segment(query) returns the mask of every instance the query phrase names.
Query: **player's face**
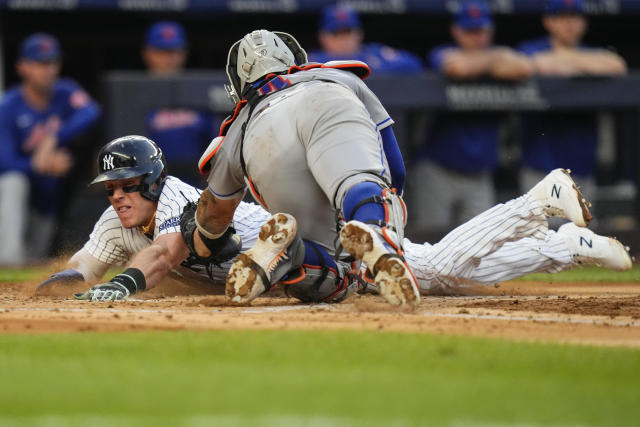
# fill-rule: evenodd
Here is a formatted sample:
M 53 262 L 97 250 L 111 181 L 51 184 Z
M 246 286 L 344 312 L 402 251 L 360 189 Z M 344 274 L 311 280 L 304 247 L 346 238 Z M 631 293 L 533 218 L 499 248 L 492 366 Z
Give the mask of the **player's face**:
M 323 50 L 330 55 L 344 56 L 356 53 L 360 50 L 363 36 L 362 31 L 355 29 L 347 29 L 335 32 L 331 32 L 321 31 L 319 35 L 319 42 Z
M 553 39 L 561 45 L 570 47 L 578 44 L 585 34 L 587 27 L 587 21 L 585 17 L 581 15 L 571 14 L 561 15 L 545 16 L 543 19 L 543 25 Z
M 31 86 L 38 91 L 50 91 L 59 76 L 60 68 L 60 61 L 54 61 L 40 62 L 22 59 L 17 63 L 17 71 L 19 75 L 26 84 Z
M 172 50 L 163 50 L 148 48 L 143 50 L 143 59 L 148 69 L 153 73 L 161 75 L 170 75 L 180 72 L 186 60 L 186 52 L 184 49 Z
M 141 176 L 140 177 L 109 181 L 105 182 L 105 189 L 107 193 L 109 201 L 120 219 L 122 224 L 126 228 L 131 228 L 145 226 L 149 223 L 155 212 L 157 204 L 156 203 L 141 196 L 138 187 L 142 180 Z
M 455 41 L 462 50 L 482 50 L 487 48 L 491 45 L 493 37 L 493 30 L 491 27 L 487 27 L 469 30 L 464 29 L 456 25 L 452 26 L 452 35 Z

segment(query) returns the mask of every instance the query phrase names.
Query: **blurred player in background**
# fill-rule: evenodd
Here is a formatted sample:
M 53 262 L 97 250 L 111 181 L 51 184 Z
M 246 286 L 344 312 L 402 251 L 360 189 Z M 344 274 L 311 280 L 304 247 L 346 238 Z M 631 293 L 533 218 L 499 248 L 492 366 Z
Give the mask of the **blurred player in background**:
M 194 110 L 184 106 L 177 106 L 173 108 L 164 108 L 152 111 L 147 116 L 146 120 L 147 136 L 158 144 L 172 166 L 172 174 L 186 182 L 198 186 L 204 184 L 192 159 L 198 157 L 217 133 L 218 121 L 212 113 Z M 182 72 L 187 58 L 187 40 L 184 28 L 179 23 L 171 21 L 161 21 L 152 25 L 147 31 L 142 52 L 142 58 L 150 74 L 155 77 L 172 77 Z
M 520 178 L 520 188 L 526 188 L 536 182 L 549 171 L 560 166 L 571 169 L 583 191 L 588 197 L 593 197 L 596 185 L 595 178 L 597 162 L 598 122 L 596 112 L 562 112 L 544 113 L 523 113 L 521 122 L 522 142 L 522 168 Z M 626 65 L 624 60 L 614 52 L 585 45 L 582 41 L 587 29 L 587 19 L 584 15 L 584 5 L 582 0 L 548 0 L 542 23 L 548 35 L 539 39 L 522 43 L 519 47 L 520 51 L 530 56 L 537 74 L 543 76 L 619 75 L 626 73 Z
M 61 64 L 61 50 L 57 39 L 50 34 L 38 33 L 26 38 L 20 47 L 16 70 L 22 82 L 5 93 L 0 103 L 0 236 L 0 263 L 18 264 L 48 256 L 57 219 L 61 209 L 61 179 L 68 174 L 74 161 L 68 146 L 96 122 L 100 113 L 99 107 L 77 83 L 68 79 L 59 79 Z
M 425 142 L 419 153 L 420 159 L 413 171 L 412 178 L 416 194 L 412 200 L 412 223 L 419 230 L 442 230 L 466 221 L 495 204 L 493 173 L 498 164 L 498 134 L 503 113 L 463 112 L 450 113 L 439 113 L 433 116 L 426 132 Z M 462 2 L 451 26 L 451 33 L 454 43 L 440 46 L 433 49 L 428 56 L 431 66 L 445 77 L 458 81 L 491 78 L 513 81 L 529 77 L 534 71 L 527 57 L 508 48 L 493 45 L 494 26 L 487 4 L 481 0 Z
M 322 63 L 334 60 L 358 60 L 366 63 L 371 69 L 373 73 L 402 72 L 418 72 L 422 70 L 422 62 L 419 57 L 409 52 L 396 49 L 377 43 L 363 44 L 364 32 L 357 12 L 349 6 L 341 5 L 337 6 L 328 6 L 323 9 L 319 25 L 318 40 L 322 50 L 309 52 L 309 61 Z

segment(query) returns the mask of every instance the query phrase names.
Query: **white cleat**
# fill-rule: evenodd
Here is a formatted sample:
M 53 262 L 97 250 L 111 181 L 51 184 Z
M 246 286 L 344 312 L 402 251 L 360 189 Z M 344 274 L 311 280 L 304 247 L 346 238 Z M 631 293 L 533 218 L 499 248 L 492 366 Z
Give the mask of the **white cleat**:
M 235 258 L 227 276 L 225 294 L 227 302 L 233 304 L 246 304 L 270 288 L 273 283 L 281 278 L 284 274 L 290 270 L 292 265 L 298 262 L 300 265 L 305 251 L 301 251 L 302 241 L 296 238 L 297 222 L 293 216 L 282 213 L 276 213 L 269 218 L 261 228 L 257 241 L 253 247 Z
M 340 230 L 340 239 L 343 247 L 355 258 L 363 261 L 375 276 L 375 284 L 382 296 L 390 303 L 396 305 L 406 305 L 415 306 L 419 304 L 420 298 L 416 281 L 408 265 L 397 254 L 386 247 L 376 232 L 368 225 L 356 220 L 351 220 Z
M 556 232 L 565 238 L 572 253 L 574 259 L 578 264 L 595 265 L 618 271 L 622 271 L 629 270 L 632 266 L 632 259 L 629 254 L 629 248 L 625 246 L 615 238 L 601 236 L 586 228 L 579 227 L 572 223 L 563 224 Z
M 541 204 L 546 215 L 550 217 L 555 216 L 569 219 L 575 224 L 581 227 L 588 225 L 592 218 L 591 214 L 589 210 L 590 205 L 581 193 L 570 175 L 570 170 L 560 169 L 556 169 L 552 171 L 528 192 Z

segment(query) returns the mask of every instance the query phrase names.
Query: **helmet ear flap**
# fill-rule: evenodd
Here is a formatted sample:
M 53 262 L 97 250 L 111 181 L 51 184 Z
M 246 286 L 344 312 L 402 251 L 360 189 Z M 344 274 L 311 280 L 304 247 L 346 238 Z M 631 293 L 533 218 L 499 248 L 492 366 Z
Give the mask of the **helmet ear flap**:
M 140 191 L 140 194 L 147 199 L 154 201 L 158 200 L 162 191 L 167 175 L 166 162 L 163 154 L 159 161 L 154 162 L 151 171 L 143 177 L 142 182 L 144 186 L 144 189 Z
M 308 57 L 306 52 L 301 46 L 295 38 L 291 35 L 287 33 L 283 32 L 274 31 L 274 34 L 283 41 L 292 53 L 293 53 L 296 65 L 300 65 L 304 64 L 308 62 Z
M 225 88 L 229 97 L 234 103 L 239 103 L 242 84 L 241 80 L 237 72 L 237 62 L 239 47 L 241 40 L 234 43 L 230 49 L 228 55 L 226 71 L 230 84 L 231 85 L 225 85 Z

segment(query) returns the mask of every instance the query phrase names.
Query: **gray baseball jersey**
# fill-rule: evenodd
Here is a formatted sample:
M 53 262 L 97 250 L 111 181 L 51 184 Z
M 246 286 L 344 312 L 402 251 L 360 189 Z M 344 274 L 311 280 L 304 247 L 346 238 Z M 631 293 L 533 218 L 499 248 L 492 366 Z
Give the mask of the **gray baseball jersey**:
M 209 190 L 218 198 L 231 198 L 240 196 L 248 185 L 255 198 L 271 213 L 286 212 L 297 218 L 300 236 L 321 243 L 331 254 L 335 251 L 336 230 L 334 198 L 341 183 L 348 177 L 360 174 L 366 179 L 390 183 L 390 175 L 379 130 L 394 123 L 377 98 L 358 77 L 349 72 L 335 69 L 317 68 L 284 76 L 292 85 L 258 102 L 246 127 L 243 153 L 249 180 L 245 181 L 240 161 L 240 145 L 243 125 L 249 113 L 249 107 L 244 108 L 230 127 L 224 139 L 216 139 L 215 155 L 210 159 L 211 170 L 208 179 Z

